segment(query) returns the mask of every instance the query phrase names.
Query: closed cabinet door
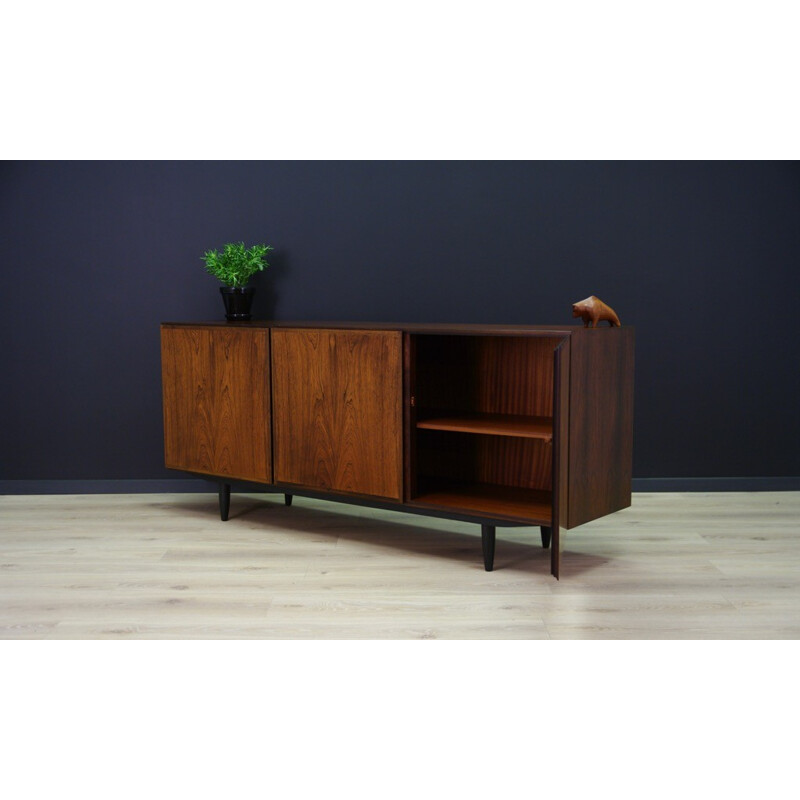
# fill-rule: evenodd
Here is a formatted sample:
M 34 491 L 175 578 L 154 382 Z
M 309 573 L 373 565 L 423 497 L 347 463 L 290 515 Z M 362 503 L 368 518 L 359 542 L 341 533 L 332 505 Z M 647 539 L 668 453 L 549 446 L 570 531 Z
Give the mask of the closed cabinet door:
M 271 456 L 269 369 L 269 329 L 251 329 L 162 326 L 162 372 L 166 467 L 264 483 L 272 483 Z
M 397 499 L 402 496 L 402 334 L 398 331 L 288 329 L 272 329 L 274 472 L 276 482 L 318 489 Z

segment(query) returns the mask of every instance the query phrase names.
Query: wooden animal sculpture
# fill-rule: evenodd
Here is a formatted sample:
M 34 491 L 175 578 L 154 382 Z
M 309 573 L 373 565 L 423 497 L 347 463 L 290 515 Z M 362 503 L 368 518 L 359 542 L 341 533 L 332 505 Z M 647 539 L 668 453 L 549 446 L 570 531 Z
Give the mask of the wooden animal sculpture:
M 621 325 L 620 321 L 616 313 L 607 305 L 595 296 L 591 296 L 577 303 L 573 304 L 573 317 L 581 317 L 584 323 L 584 327 L 597 327 L 598 322 L 605 320 L 609 322 L 612 327 Z

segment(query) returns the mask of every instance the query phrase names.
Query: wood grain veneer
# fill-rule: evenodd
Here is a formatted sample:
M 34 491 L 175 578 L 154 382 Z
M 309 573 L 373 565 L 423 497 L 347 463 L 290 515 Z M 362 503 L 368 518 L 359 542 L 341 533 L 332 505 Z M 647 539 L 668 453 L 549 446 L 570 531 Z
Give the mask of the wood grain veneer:
M 494 484 L 467 482 L 444 479 L 435 480 L 427 479 L 425 486 L 411 504 L 417 506 L 426 506 L 441 510 L 462 511 L 496 520 L 503 519 L 535 525 L 549 525 L 551 518 L 551 492 Z
M 415 396 L 416 390 L 416 337 L 404 331 L 403 336 L 403 446 L 404 450 L 403 465 L 403 499 L 406 503 L 417 494 L 417 434 L 416 430 L 417 412 Z
M 451 477 L 455 479 L 480 483 L 492 483 L 529 489 L 552 490 L 552 445 L 539 439 L 453 432 L 419 429 L 416 439 L 417 455 L 417 481 L 421 492 L 425 477 L 440 478 Z
M 416 422 L 416 428 L 459 432 L 478 433 L 505 436 L 540 439 L 548 442 L 552 441 L 553 433 L 552 418 L 522 415 L 502 414 L 486 414 L 471 412 L 430 412 L 430 416 Z
M 552 417 L 553 351 L 560 339 L 546 336 L 524 336 L 420 335 L 416 338 L 416 406 L 420 413 L 427 409 L 446 409 L 455 411 Z
M 165 463 L 167 467 L 225 477 L 269 483 L 272 479 L 270 449 L 269 330 L 245 331 L 234 328 L 182 327 L 163 327 L 161 333 Z
M 556 578 L 560 578 L 561 558 L 563 539 L 561 529 L 567 527 L 568 504 L 568 486 L 570 398 L 569 391 L 571 376 L 571 339 L 563 339 L 554 350 L 554 379 L 553 422 L 554 436 L 552 466 L 552 522 L 550 528 L 551 572 Z
M 425 478 L 446 479 L 532 490 L 551 491 L 552 480 L 553 351 L 562 339 L 551 336 L 517 336 L 429 335 L 414 335 L 416 351 L 414 379 L 417 418 L 416 457 L 418 491 L 423 493 Z M 449 409 L 447 418 L 434 409 Z
M 276 482 L 401 500 L 402 495 L 402 334 L 391 331 L 277 329 L 272 332 L 274 468 Z
M 161 324 L 171 327 L 234 327 L 248 329 L 271 328 L 295 328 L 394 331 L 416 334 L 491 335 L 560 336 L 581 330 L 581 326 L 573 325 L 484 324 L 436 323 L 406 323 L 347 321 L 288 321 L 254 320 L 245 322 L 235 322 L 213 321 L 189 323 L 183 322 L 166 322 Z
M 571 338 L 571 357 L 569 396 L 569 470 L 568 513 L 564 515 L 566 527 L 572 528 L 629 506 L 631 501 L 633 407 L 634 330 L 628 327 L 591 329 Z

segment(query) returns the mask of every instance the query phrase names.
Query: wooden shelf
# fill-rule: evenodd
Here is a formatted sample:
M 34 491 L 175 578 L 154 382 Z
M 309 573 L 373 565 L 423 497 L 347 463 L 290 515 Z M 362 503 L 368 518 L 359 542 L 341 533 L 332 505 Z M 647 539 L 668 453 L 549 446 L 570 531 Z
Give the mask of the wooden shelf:
M 420 493 L 410 501 L 411 505 L 432 507 L 444 510 L 458 510 L 464 513 L 472 513 L 499 519 L 503 518 L 529 522 L 535 524 L 550 526 L 552 514 L 552 492 L 491 484 L 448 481 L 420 478 Z
M 553 430 L 552 417 L 460 412 L 421 412 L 416 428 L 425 429 L 539 439 L 552 443 Z

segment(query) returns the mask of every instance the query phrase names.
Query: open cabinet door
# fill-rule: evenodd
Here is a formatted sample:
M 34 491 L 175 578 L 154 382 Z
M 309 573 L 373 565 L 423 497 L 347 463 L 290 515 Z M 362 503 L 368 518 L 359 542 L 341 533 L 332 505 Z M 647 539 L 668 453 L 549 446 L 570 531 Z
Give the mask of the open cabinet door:
M 562 510 L 562 524 L 571 528 L 631 506 L 634 376 L 634 329 L 630 327 L 582 329 L 572 337 L 569 391 L 569 477 L 568 510 Z
M 553 456 L 551 544 L 551 573 L 556 579 L 560 577 L 561 554 L 563 542 L 563 530 L 566 526 L 568 500 L 569 428 L 569 400 L 571 339 L 565 337 L 554 350 L 553 397 Z
M 402 499 L 402 334 L 398 331 L 275 328 L 272 334 L 274 466 L 276 482 L 316 489 L 395 499 Z
M 161 326 L 165 461 L 166 467 L 263 483 L 272 483 L 270 427 L 269 356 L 269 330 L 219 327 Z

